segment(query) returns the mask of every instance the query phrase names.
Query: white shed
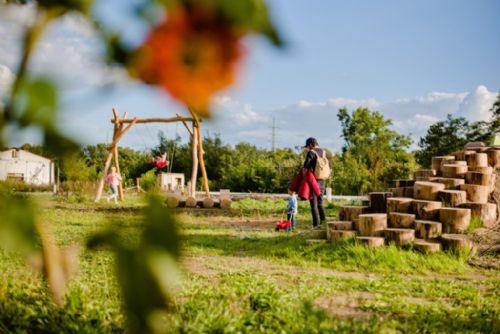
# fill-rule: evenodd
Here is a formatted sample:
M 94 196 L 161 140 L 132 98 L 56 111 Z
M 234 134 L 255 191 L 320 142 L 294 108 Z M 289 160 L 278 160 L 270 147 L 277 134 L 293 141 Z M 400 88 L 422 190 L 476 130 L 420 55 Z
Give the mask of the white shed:
M 13 148 L 0 152 L 0 180 L 16 180 L 31 184 L 40 185 L 51 185 L 55 183 L 55 169 L 54 162 L 51 160 L 35 154 L 22 150 Z
M 183 192 L 184 188 L 185 177 L 183 173 L 162 173 L 164 172 L 160 173 L 160 187 L 163 189 L 170 191 L 179 191 Z

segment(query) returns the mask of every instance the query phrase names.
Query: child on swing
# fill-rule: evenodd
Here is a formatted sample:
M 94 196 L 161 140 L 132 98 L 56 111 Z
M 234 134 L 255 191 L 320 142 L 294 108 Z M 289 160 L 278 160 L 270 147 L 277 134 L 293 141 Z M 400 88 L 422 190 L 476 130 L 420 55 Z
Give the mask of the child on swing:
M 112 194 L 106 198 L 107 202 L 111 201 L 110 200 L 110 199 L 114 199 L 115 204 L 117 204 L 118 196 L 118 185 L 121 183 L 122 179 L 120 175 L 116 172 L 116 168 L 114 166 L 112 167 L 111 168 L 111 172 L 107 175 L 106 180 L 106 181 L 110 187 Z

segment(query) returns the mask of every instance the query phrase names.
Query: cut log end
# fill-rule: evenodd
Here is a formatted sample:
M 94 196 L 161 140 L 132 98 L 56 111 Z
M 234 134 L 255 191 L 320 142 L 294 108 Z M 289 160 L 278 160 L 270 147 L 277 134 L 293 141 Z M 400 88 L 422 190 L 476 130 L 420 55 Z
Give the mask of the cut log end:
M 193 197 L 188 197 L 186 200 L 186 207 L 191 208 L 193 208 L 197 206 L 197 202 L 195 198 Z
M 168 208 L 177 208 L 179 206 L 180 202 L 179 198 L 175 196 L 168 196 L 166 200 L 166 204 Z
M 204 208 L 213 208 L 215 204 L 214 200 L 212 198 L 208 197 L 207 197 L 203 199 L 202 204 Z
M 232 204 L 232 200 L 230 199 L 225 198 L 220 200 L 220 208 L 223 209 L 230 209 Z

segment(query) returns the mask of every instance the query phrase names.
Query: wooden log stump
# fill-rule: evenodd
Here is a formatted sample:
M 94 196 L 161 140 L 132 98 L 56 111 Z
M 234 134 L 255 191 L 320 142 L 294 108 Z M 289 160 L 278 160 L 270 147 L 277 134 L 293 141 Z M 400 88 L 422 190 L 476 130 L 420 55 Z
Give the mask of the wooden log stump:
M 471 202 L 467 203 L 463 203 L 458 206 L 461 208 L 471 209 L 471 218 L 475 217 L 481 220 L 483 226 L 488 228 L 492 228 L 496 225 L 497 219 L 497 205 L 494 203 L 480 203 Z
M 388 228 L 384 230 L 384 235 L 385 239 L 388 243 L 393 242 L 398 246 L 403 246 L 409 244 L 413 242 L 415 238 L 415 230 L 411 229 L 403 228 Z
M 464 161 L 466 160 L 466 156 L 471 154 L 475 154 L 476 152 L 472 150 L 461 150 L 463 151 L 454 152 L 453 156 L 454 155 L 456 159 L 456 160 L 460 160 Z
M 473 153 L 475 154 L 470 154 L 466 156 L 466 160 L 467 164 L 470 168 L 483 167 L 487 167 L 488 165 L 488 157 L 486 153 Z
M 478 172 L 472 171 L 474 172 L 467 172 L 466 175 L 466 182 L 469 184 L 481 185 L 488 186 L 491 184 L 491 180 L 495 174 L 489 174 Z
M 306 241 L 306 245 L 313 245 L 324 244 L 328 241 L 324 239 L 309 239 L 307 240 Z
M 414 179 L 395 179 L 397 180 L 393 180 L 392 183 L 394 188 L 411 187 L 414 185 L 415 181 Z
M 445 185 L 441 183 L 429 182 L 420 181 L 415 183 L 414 188 L 414 198 L 418 200 L 422 200 L 435 201 L 438 199 L 438 192 L 445 189 Z
M 203 208 L 213 208 L 215 203 L 213 199 L 209 197 L 207 197 L 203 199 L 202 204 Z
M 487 203 L 490 191 L 490 187 L 488 186 L 477 185 L 469 184 L 465 184 L 460 186 L 460 189 L 466 192 L 467 196 L 467 201 L 481 203 Z
M 414 213 L 417 219 L 426 220 L 439 220 L 439 210 L 442 206 L 442 203 L 437 201 L 414 200 L 413 199 L 412 205 L 413 209 L 413 213 Z
M 461 184 L 465 184 L 465 180 L 460 178 L 447 178 L 441 177 L 443 178 L 438 178 L 432 182 L 434 182 L 441 183 L 445 185 L 445 189 L 447 189 L 456 190 Z
M 460 234 L 444 234 L 441 236 L 441 240 L 443 247 L 443 249 L 454 252 L 471 251 L 473 246 L 472 240 L 466 235 Z
M 330 242 L 334 242 L 336 241 L 350 239 L 356 237 L 357 233 L 356 231 L 352 230 L 332 230 L 329 235 L 330 239 L 327 240 Z
M 396 197 L 392 197 L 387 199 L 387 213 L 395 212 L 406 213 L 412 213 L 412 201 L 414 201 L 410 198 Z
M 435 156 L 437 157 L 432 157 L 431 164 L 432 169 L 436 170 L 436 174 L 440 174 L 441 170 L 441 166 L 444 164 L 449 164 L 454 162 L 455 158 L 455 156 Z
M 432 169 L 420 169 L 422 170 L 414 171 L 413 176 L 414 179 L 421 178 L 432 177 L 436 176 L 436 170 Z
M 388 226 L 391 228 L 413 228 L 414 226 L 415 216 L 414 214 L 406 213 L 402 213 L 392 212 L 388 214 Z
M 443 177 L 448 178 L 465 178 L 465 175 L 468 170 L 468 167 L 466 166 L 455 164 L 445 164 L 443 165 L 442 166 L 442 173 Z
M 370 209 L 368 206 L 341 206 L 339 210 L 339 220 L 344 221 L 351 221 L 355 219 L 357 219 L 360 214 L 368 213 Z
M 186 199 L 186 207 L 193 208 L 197 206 L 197 200 L 193 197 L 191 196 Z
M 363 214 L 359 215 L 358 228 L 359 234 L 362 236 L 383 236 L 383 232 L 387 227 L 387 215 L 380 213 L 375 213 L 373 214 Z
M 332 222 L 327 222 L 327 231 L 330 230 L 352 230 L 354 229 L 354 225 L 352 221 L 330 221 Z
M 491 195 L 496 189 L 498 193 L 500 193 L 500 189 L 497 190 L 496 187 L 497 187 L 497 183 L 496 180 L 498 176 L 496 175 L 500 175 L 500 173 L 499 172 L 492 174 L 492 177 L 490 178 L 489 191 Z
M 224 199 L 220 199 L 220 208 L 223 209 L 230 209 L 232 204 L 232 200 L 227 198 L 222 198 Z
M 411 187 L 404 187 L 404 192 L 403 197 L 412 198 L 414 197 L 414 188 L 413 186 Z
M 404 197 L 404 187 L 397 187 L 395 188 L 391 188 L 387 189 L 392 193 L 394 197 Z
M 441 235 L 442 231 L 442 224 L 439 222 L 423 220 L 415 220 L 415 234 L 416 238 L 427 239 L 432 239 L 437 238 Z
M 441 208 L 439 214 L 442 225 L 442 231 L 445 233 L 464 233 L 470 224 L 471 216 L 471 210 L 462 208 Z
M 387 198 L 393 197 L 393 194 L 390 192 L 371 192 L 370 194 L 369 192 L 370 206 L 370 211 L 373 213 L 386 213 L 387 207 Z
M 180 203 L 180 199 L 176 196 L 168 196 L 166 200 L 166 204 L 168 208 L 176 208 L 178 207 Z
M 357 218 L 358 219 L 354 219 L 352 220 L 353 224 L 353 229 L 357 231 L 359 230 L 359 219 Z
M 460 204 L 466 202 L 466 192 L 461 190 L 443 190 L 439 192 L 438 196 L 439 200 L 441 200 L 444 206 L 451 207 L 456 207 Z
M 441 245 L 439 242 L 435 241 L 425 240 L 419 239 L 415 239 L 413 243 L 413 247 L 414 249 L 423 253 L 433 253 L 441 251 Z
M 480 172 L 480 173 L 491 174 L 493 173 L 493 168 L 490 166 L 486 166 L 488 167 L 478 167 L 470 168 L 469 171 Z
M 356 242 L 360 244 L 364 245 L 370 248 L 376 248 L 384 246 L 385 240 L 383 237 L 373 237 L 365 236 L 355 237 Z
M 488 165 L 493 168 L 495 168 L 500 167 L 500 149 L 497 149 L 491 148 L 486 152 L 488 156 Z

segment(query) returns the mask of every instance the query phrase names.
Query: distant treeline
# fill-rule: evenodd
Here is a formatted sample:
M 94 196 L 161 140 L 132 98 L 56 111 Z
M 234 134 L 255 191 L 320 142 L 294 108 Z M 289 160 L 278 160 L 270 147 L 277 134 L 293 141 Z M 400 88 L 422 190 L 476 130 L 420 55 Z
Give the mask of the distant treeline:
M 333 164 L 333 171 L 328 183 L 336 194 L 365 194 L 371 191 L 383 190 L 389 187 L 392 179 L 409 178 L 412 172 L 421 166 L 428 167 L 432 156 L 444 155 L 460 149 L 469 141 L 488 141 L 493 134 L 500 132 L 500 95 L 491 109 L 491 117 L 489 121 L 469 123 L 465 118 L 455 118 L 449 115 L 445 121 L 438 122 L 430 126 L 426 134 L 418 143 L 420 149 L 415 152 L 410 152 L 411 138 L 391 130 L 392 120 L 384 118 L 381 113 L 363 108 L 350 112 L 345 108 L 339 109 L 338 116 L 342 129 L 339 135 L 345 140 L 341 151 L 335 154 L 326 151 Z M 211 190 L 230 189 L 235 192 L 286 192 L 292 179 L 301 167 L 304 156 L 303 152 L 287 148 L 273 151 L 262 149 L 247 143 L 241 143 L 235 146 L 225 145 L 217 135 L 203 138 L 204 157 Z M 136 178 L 141 178 L 141 185 L 145 187 L 153 186 L 158 172 L 152 162 L 153 158 L 167 153 L 170 164 L 165 170 L 178 173 L 184 173 L 188 180 L 191 174 L 191 143 L 181 143 L 181 138 L 169 139 L 159 132 L 158 145 L 149 151 L 141 151 L 119 146 L 119 152 L 121 173 L 126 183 L 132 187 Z M 84 147 L 71 155 L 57 160 L 62 181 L 88 181 L 97 180 L 101 175 L 107 153 L 107 144 L 98 144 Z M 45 156 L 52 157 L 43 147 L 26 144 L 20 148 Z

